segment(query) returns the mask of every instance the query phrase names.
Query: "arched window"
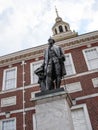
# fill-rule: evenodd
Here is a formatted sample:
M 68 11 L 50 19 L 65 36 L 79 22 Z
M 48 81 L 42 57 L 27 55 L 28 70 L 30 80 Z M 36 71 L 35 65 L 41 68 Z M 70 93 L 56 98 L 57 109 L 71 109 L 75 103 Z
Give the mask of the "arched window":
M 61 25 L 59 27 L 59 32 L 63 32 L 63 29 Z
M 65 30 L 68 31 L 67 25 L 66 27 L 65 25 Z
M 57 34 L 57 29 L 55 29 L 55 34 Z

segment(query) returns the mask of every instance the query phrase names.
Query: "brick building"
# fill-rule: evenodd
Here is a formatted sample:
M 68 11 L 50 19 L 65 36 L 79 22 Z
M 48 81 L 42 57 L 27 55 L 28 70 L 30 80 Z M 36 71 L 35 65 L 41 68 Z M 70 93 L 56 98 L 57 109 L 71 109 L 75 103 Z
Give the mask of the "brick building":
M 72 113 L 72 117 L 75 129 L 76 130 L 98 130 L 98 31 L 96 31 L 80 35 L 74 31 L 70 30 L 70 25 L 66 22 L 63 21 L 61 17 L 60 18 L 57 12 L 57 16 L 55 20 L 55 23 L 52 29 L 53 33 L 53 37 L 55 40 L 57 45 L 61 46 L 65 54 L 66 59 L 65 64 L 67 74 L 62 81 L 61 87 L 65 87 L 66 83 L 66 88 L 70 94 L 73 102 L 73 105 L 71 109 Z M 34 98 L 36 92 L 40 91 L 37 82 L 37 77 L 34 73 L 34 70 L 40 66 L 43 60 L 43 54 L 44 50 L 47 46 L 47 44 L 20 51 L 0 57 L 0 130 L 35 130 L 34 126 L 35 122 L 34 113 L 35 115 L 35 104 L 30 100 Z

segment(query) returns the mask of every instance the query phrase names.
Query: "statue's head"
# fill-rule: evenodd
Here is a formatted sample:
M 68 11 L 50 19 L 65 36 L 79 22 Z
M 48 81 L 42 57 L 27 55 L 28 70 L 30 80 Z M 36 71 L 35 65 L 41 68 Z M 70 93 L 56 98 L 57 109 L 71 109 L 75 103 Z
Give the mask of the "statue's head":
M 53 45 L 55 42 L 55 40 L 50 37 L 48 40 L 48 44 L 51 45 Z

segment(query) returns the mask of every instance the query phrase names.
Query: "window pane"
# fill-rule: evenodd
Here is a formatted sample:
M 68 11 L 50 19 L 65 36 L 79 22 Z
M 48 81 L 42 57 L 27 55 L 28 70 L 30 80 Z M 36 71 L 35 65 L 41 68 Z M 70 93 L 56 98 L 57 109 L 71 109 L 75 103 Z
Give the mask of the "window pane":
M 16 128 L 15 129 L 16 124 L 15 123 L 15 119 L 11 120 L 7 120 L 2 122 L 2 130 L 15 130 Z
M 98 53 L 97 48 L 93 48 L 89 50 L 84 51 L 86 52 L 85 53 L 89 67 L 89 69 L 94 69 L 98 68 Z
M 67 75 L 70 75 L 75 73 L 73 63 L 71 56 L 71 55 L 68 54 L 64 56 L 66 57 L 65 63 L 65 67 Z
M 65 64 L 66 68 L 67 75 L 69 75 L 73 74 L 72 66 L 70 65 L 66 65 Z
M 14 79 L 15 73 L 15 69 L 11 69 L 13 70 L 7 70 L 6 73 L 6 79 L 12 79 L 12 76 Z
M 98 87 L 98 76 L 97 78 L 93 78 L 92 80 L 94 87 Z
M 16 69 L 14 68 L 15 69 L 10 69 L 6 71 L 5 72 L 5 78 L 4 85 L 4 89 L 7 89 L 5 90 L 15 88 L 16 74 Z
M 89 61 L 89 63 L 90 69 L 94 69 L 98 68 L 98 59 L 93 59 Z

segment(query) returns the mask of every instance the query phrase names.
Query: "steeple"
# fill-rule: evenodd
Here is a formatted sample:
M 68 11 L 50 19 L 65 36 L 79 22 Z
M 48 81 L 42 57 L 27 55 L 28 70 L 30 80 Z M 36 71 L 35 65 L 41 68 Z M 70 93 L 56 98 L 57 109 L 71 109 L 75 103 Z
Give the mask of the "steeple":
M 62 40 L 77 36 L 77 34 L 74 30 L 73 33 L 70 29 L 70 25 L 66 22 L 64 22 L 60 16 L 59 17 L 58 11 L 56 7 L 55 5 L 55 8 L 56 16 L 55 23 L 52 28 L 53 33 L 53 37 L 55 40 L 56 41 Z
M 57 8 L 56 7 L 55 5 L 55 9 L 57 17 L 56 17 L 55 21 L 58 22 L 62 21 L 62 19 L 63 18 L 59 17 Z
M 55 5 L 55 9 L 57 17 L 59 17 L 57 8 L 56 7 Z

